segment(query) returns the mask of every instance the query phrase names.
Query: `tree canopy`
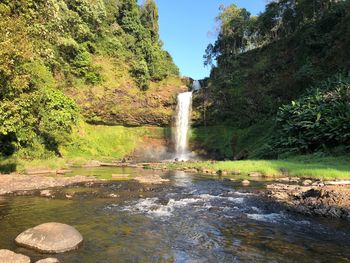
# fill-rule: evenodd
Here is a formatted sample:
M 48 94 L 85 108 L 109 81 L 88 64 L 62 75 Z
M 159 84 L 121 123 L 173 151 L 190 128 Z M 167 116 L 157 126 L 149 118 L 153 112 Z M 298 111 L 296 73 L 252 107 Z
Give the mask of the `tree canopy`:
M 5 0 L 0 2 L 0 146 L 0 155 L 8 155 L 17 150 L 26 157 L 32 148 L 42 149 L 35 151 L 38 155 L 53 154 L 60 154 L 59 146 L 69 141 L 69 135 L 78 121 L 80 115 L 79 110 L 71 98 L 67 97 L 62 91 L 84 85 L 94 86 L 105 81 L 102 76 L 99 68 L 94 65 L 93 61 L 96 56 L 103 56 L 114 62 L 118 60 L 120 69 L 127 69 L 133 85 L 143 91 L 148 89 L 151 81 L 160 81 L 170 76 L 178 76 L 179 72 L 170 55 L 163 48 L 159 38 L 158 11 L 155 1 L 147 0 L 140 7 L 135 0 Z

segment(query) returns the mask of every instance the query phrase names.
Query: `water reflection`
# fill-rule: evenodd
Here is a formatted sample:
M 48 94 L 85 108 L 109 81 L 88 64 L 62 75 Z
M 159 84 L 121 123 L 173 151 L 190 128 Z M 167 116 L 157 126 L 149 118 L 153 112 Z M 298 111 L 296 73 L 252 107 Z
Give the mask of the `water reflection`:
M 172 172 L 172 177 L 171 177 L 174 186 L 183 187 L 191 187 L 192 185 L 192 183 L 193 177 L 189 175 L 182 171 L 176 171 Z

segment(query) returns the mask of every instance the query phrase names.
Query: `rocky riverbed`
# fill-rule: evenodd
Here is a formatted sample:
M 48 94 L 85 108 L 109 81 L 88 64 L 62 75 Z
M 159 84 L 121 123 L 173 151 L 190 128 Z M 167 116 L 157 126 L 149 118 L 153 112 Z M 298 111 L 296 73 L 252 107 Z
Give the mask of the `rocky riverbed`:
M 290 209 L 306 215 L 350 219 L 350 186 L 348 181 L 333 181 L 325 182 L 318 180 L 302 180 L 298 178 L 282 178 L 276 183 L 267 185 L 265 195 L 274 200 L 285 205 Z
M 62 187 L 80 183 L 92 183 L 102 181 L 92 177 L 83 176 L 65 177 L 58 176 L 54 177 L 50 176 L 32 175 L 29 175 L 12 174 L 8 175 L 0 175 L 0 195 L 19 193 L 25 194 L 27 192 L 44 189 L 58 187 Z
M 290 178 L 280 178 L 267 185 L 265 190 L 261 191 L 262 196 L 264 196 L 286 206 L 290 210 L 296 211 L 306 215 L 350 219 L 350 181 L 336 181 L 326 182 L 319 180 L 302 179 L 294 177 Z M 49 189 L 59 188 L 82 184 L 94 184 L 107 183 L 108 181 L 98 179 L 92 176 L 75 176 L 69 177 L 57 176 L 27 175 L 12 174 L 10 175 L 0 175 L 0 195 L 16 194 L 17 195 L 38 195 L 45 197 L 63 196 L 71 199 L 72 194 L 67 194 L 64 192 L 53 192 Z M 162 178 L 158 175 L 143 174 L 145 175 L 129 178 L 138 182 L 142 185 L 160 185 L 168 182 L 169 180 Z M 246 179 L 242 181 L 242 185 L 247 186 L 251 183 Z M 108 197 L 120 196 L 111 192 Z M 250 177 L 254 181 L 256 177 Z M 149 189 L 143 190 L 147 192 Z

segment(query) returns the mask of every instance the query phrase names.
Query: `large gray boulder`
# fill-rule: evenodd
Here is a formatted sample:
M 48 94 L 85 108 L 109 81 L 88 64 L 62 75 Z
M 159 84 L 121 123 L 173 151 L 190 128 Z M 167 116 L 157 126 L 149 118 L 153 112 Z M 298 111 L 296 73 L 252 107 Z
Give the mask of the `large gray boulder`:
M 3 249 L 1 249 L 0 252 L 0 263 L 30 263 L 30 258 L 26 256 L 21 254 L 17 254 L 9 250 Z
M 36 250 L 40 252 L 47 253 L 61 253 L 76 249 L 82 243 L 83 239 L 82 235 L 73 227 L 65 224 L 50 222 L 52 223 L 46 223 L 27 230 L 22 233 L 16 237 L 15 241 L 18 245 Z

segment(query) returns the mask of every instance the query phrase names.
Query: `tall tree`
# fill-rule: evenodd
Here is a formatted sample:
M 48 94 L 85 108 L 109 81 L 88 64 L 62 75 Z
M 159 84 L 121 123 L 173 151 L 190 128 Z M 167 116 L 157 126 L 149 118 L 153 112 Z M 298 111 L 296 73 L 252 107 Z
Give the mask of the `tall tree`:
M 158 25 L 159 15 L 158 8 L 154 0 L 145 0 L 145 1 L 142 7 L 141 17 L 141 21 L 144 26 L 149 32 L 151 35 L 152 40 L 154 43 L 158 43 L 159 39 L 159 23 Z

